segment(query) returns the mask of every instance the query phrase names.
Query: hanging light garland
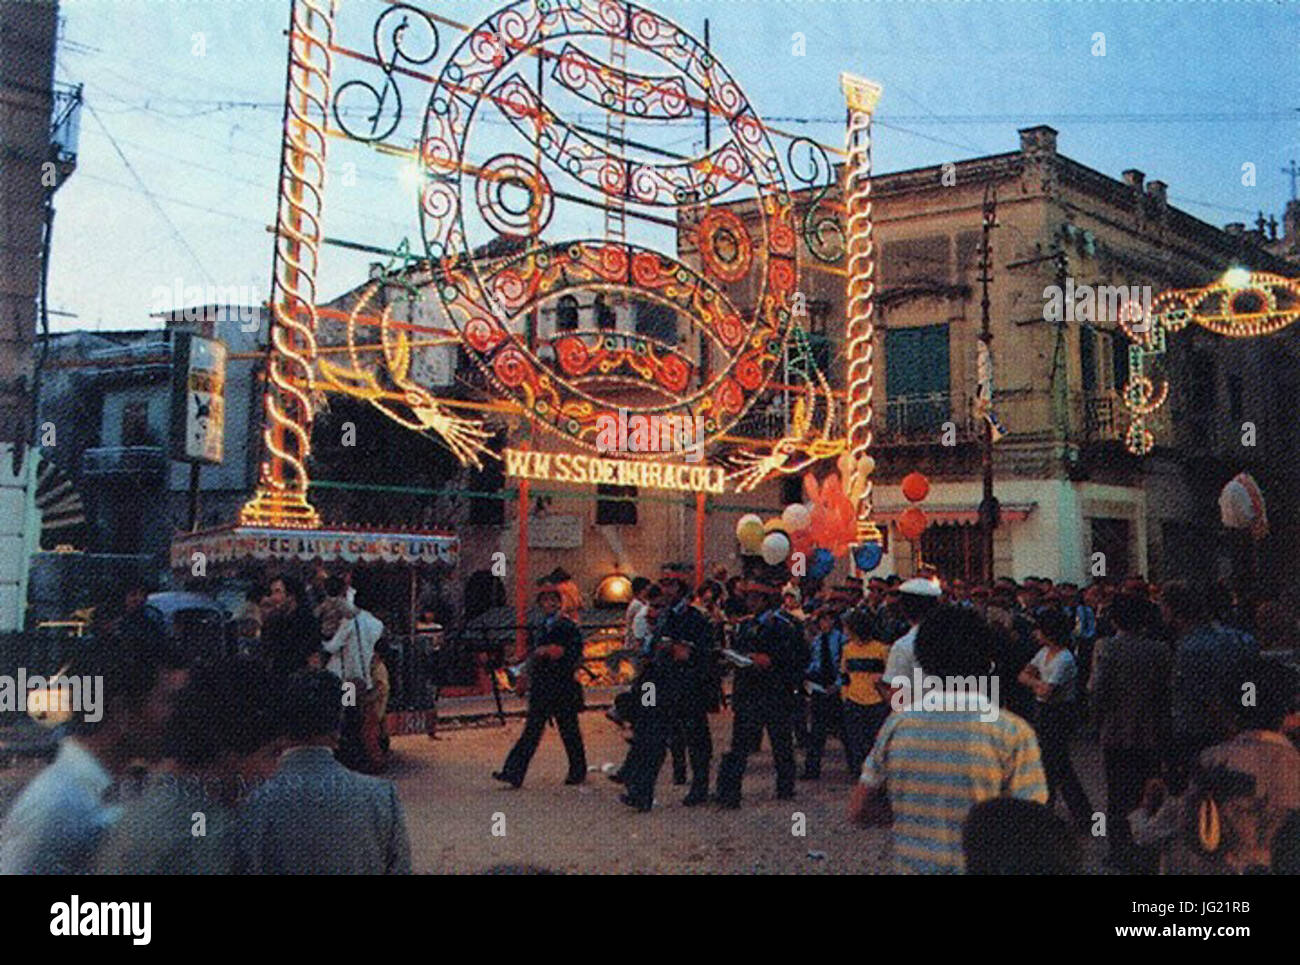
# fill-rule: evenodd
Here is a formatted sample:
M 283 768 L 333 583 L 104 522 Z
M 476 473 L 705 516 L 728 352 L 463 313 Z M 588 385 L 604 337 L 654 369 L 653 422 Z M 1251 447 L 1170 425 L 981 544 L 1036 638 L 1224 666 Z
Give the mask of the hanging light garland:
M 1129 340 L 1129 377 L 1122 391 L 1122 400 L 1131 417 L 1124 441 L 1128 451 L 1138 456 L 1149 453 L 1156 442 L 1147 421 L 1169 398 L 1168 380 L 1157 382 L 1145 372 L 1146 359 L 1165 354 L 1167 333 L 1180 331 L 1193 323 L 1221 336 L 1245 338 L 1274 334 L 1300 318 L 1300 281 L 1265 272 L 1252 272 L 1243 268 L 1231 268 L 1213 283 L 1202 288 L 1166 291 L 1155 298 L 1148 315 L 1132 303 L 1119 315 L 1118 323 Z

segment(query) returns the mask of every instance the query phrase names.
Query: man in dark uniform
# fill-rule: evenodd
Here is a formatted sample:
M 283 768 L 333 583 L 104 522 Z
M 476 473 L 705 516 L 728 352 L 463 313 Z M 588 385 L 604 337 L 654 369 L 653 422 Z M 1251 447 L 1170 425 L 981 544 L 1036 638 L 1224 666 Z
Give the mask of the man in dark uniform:
M 517 788 L 521 786 L 548 719 L 554 719 L 564 745 L 569 765 L 565 784 L 579 784 L 585 780 L 587 766 L 583 742 L 578 723 L 578 715 L 583 703 L 581 687 L 574 675 L 582 659 L 583 643 L 578 625 L 560 613 L 562 595 L 552 587 L 544 587 L 536 596 L 544 616 L 530 634 L 528 709 L 524 731 L 510 752 L 501 771 L 493 772 L 493 777 Z
M 648 811 L 653 803 L 655 782 L 670 744 L 679 733 L 691 768 L 691 788 L 683 803 L 688 807 L 707 801 L 712 748 L 707 716 L 714 631 L 707 618 L 691 605 L 686 576 L 680 567 L 668 566 L 660 580 L 665 610 L 651 639 L 651 660 L 636 697 L 638 704 L 634 741 L 623 773 L 627 793 L 619 799 L 640 811 Z
M 767 731 L 776 770 L 778 799 L 793 799 L 796 773 L 791 724 L 794 690 L 805 666 L 797 659 L 803 643 L 796 620 L 780 608 L 780 584 L 768 581 L 749 584 L 750 609 L 754 615 L 740 626 L 733 649 L 752 660 L 752 665 L 736 669 L 733 698 L 734 716 L 731 748 L 722 758 L 718 778 L 717 799 L 724 808 L 739 808 L 741 799 L 741 787 L 749 754 L 759 747 L 763 731 Z
M 804 673 L 804 679 L 815 687 L 809 689 L 811 716 L 811 724 L 802 779 L 816 780 L 820 779 L 822 758 L 828 735 L 833 734 L 848 748 L 844 736 L 841 696 L 839 692 L 840 662 L 846 635 L 840 625 L 838 615 L 832 607 L 827 606 L 818 611 L 815 618 L 817 630 L 811 644 L 811 658 Z

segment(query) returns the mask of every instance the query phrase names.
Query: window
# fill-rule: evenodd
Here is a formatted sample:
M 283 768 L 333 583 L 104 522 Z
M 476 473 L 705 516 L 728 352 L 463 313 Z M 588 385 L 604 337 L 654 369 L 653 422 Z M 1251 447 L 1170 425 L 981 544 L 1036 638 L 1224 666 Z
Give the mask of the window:
M 144 400 L 126 403 L 123 411 L 121 429 L 122 446 L 147 446 L 152 444 L 148 421 L 148 404 Z
M 784 474 L 781 477 L 782 489 L 781 502 L 783 506 L 803 502 L 802 477 L 798 475 Z
M 1128 352 L 1130 343 L 1127 337 L 1120 331 L 1111 332 L 1112 368 L 1113 384 L 1117 391 L 1122 391 L 1129 378 Z
M 830 304 L 826 299 L 814 299 L 809 302 L 808 309 L 807 336 L 813 359 L 820 370 L 828 376 L 831 372 L 831 367 L 834 345 L 828 332 L 828 319 Z
M 1079 330 L 1079 341 L 1082 387 L 1085 394 L 1091 396 L 1097 391 L 1097 381 L 1098 371 L 1096 355 L 1096 333 L 1090 325 L 1082 325 Z
M 637 333 L 656 339 L 670 345 L 678 344 L 678 324 L 676 312 L 669 307 L 656 302 L 640 301 L 635 304 L 635 329 Z
M 1194 415 L 1208 414 L 1213 407 L 1215 399 L 1215 377 L 1214 362 L 1211 354 L 1203 350 L 1193 350 L 1189 360 L 1188 397 Z
M 577 299 L 571 295 L 564 295 L 558 300 L 556 318 L 556 331 L 574 331 L 578 329 L 579 323 L 579 307 Z
M 887 427 L 890 432 L 904 435 L 937 431 L 950 416 L 949 369 L 949 333 L 947 324 L 886 330 L 885 344 L 887 407 Z
M 503 462 L 499 459 L 483 459 L 483 469 L 470 472 L 469 489 L 473 492 L 500 494 L 504 488 L 505 480 Z M 469 523 L 477 525 L 505 525 L 505 500 L 496 495 L 490 498 L 470 497 L 469 504 Z M 505 447 L 505 433 L 499 433 L 490 442 L 491 449 L 499 455 Z
M 593 310 L 597 327 L 602 330 L 611 331 L 616 328 L 616 318 L 614 310 L 606 303 L 604 295 L 597 295 L 593 304 Z
M 602 484 L 597 486 L 596 525 L 636 525 L 637 521 L 637 487 Z

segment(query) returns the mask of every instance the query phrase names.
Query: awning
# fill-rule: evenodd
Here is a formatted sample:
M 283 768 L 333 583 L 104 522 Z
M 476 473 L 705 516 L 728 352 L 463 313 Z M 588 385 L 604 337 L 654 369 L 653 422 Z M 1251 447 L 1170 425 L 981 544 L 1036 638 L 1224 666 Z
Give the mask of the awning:
M 933 504 L 923 503 L 919 506 L 925 513 L 931 524 L 977 525 L 979 521 L 979 504 Z M 1036 507 L 1037 502 L 1019 503 L 1004 503 L 1000 504 L 1000 521 L 1005 522 L 1017 522 L 1025 520 Z M 873 506 L 872 518 L 877 521 L 895 522 L 912 504 Z
M 302 529 L 247 526 L 234 526 L 180 535 L 172 542 L 170 558 L 174 570 L 193 570 L 196 553 L 201 553 L 204 565 L 246 561 L 344 562 L 354 564 L 383 563 L 454 566 L 459 557 L 459 539 L 453 535 L 433 532 Z

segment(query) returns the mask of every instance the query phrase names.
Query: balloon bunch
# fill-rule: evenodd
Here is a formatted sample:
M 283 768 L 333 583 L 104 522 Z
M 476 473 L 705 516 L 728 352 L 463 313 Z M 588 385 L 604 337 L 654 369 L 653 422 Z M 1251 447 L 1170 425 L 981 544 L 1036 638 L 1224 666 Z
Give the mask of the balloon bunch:
M 901 486 L 904 497 L 913 504 L 901 514 L 897 524 L 900 535 L 911 542 L 919 540 L 929 523 L 927 515 L 917 504 L 924 500 L 929 493 L 930 485 L 928 479 L 920 472 L 913 472 L 904 477 Z
M 835 559 L 846 554 L 856 533 L 856 511 L 854 503 L 845 492 L 840 475 L 834 472 L 820 483 L 811 472 L 803 477 L 804 502 L 787 505 L 781 515 L 764 521 L 756 514 L 747 514 L 738 521 L 736 534 L 743 555 L 760 555 L 769 566 L 782 563 L 794 552 L 802 553 L 807 560 L 807 575 L 822 579 L 832 571 Z
M 773 517 L 765 523 L 757 514 L 746 514 L 737 521 L 736 535 L 743 555 L 757 555 L 762 557 L 766 564 L 775 565 L 784 562 L 789 556 L 792 550 L 792 541 L 784 526 L 783 517 Z

